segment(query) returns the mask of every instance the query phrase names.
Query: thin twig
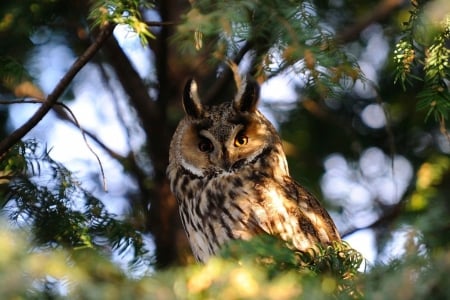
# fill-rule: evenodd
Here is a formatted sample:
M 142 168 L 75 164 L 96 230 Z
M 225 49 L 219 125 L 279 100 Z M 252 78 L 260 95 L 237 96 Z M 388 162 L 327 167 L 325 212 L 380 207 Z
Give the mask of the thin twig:
M 83 128 L 74 120 L 70 119 L 67 115 L 61 115 L 61 111 L 55 110 L 59 117 L 64 120 L 75 126 L 79 129 L 97 144 L 101 148 L 106 152 L 113 158 L 119 161 L 123 161 L 127 158 L 123 156 L 111 149 L 105 144 L 96 136 L 91 132 Z M 0 105 L 17 104 L 39 104 L 43 102 L 42 100 L 32 99 L 17 99 L 13 100 L 0 100 Z M 59 102 L 55 102 L 55 106 L 62 106 L 63 104 Z M 65 109 L 70 110 L 70 107 L 64 107 Z
M 2 105 L 17 104 L 42 104 L 43 102 L 42 100 L 34 99 L 15 99 L 13 100 L 0 100 L 0 104 Z
M 111 95 L 115 109 L 116 115 L 118 119 L 123 125 L 127 138 L 126 141 L 128 148 L 129 148 L 131 152 L 133 148 L 131 144 L 131 138 L 132 136 L 131 129 L 128 125 L 123 116 L 121 113 L 123 111 L 120 109 L 119 100 L 117 99 L 121 98 L 117 95 L 116 89 L 111 85 L 110 78 L 102 63 L 98 63 L 97 65 L 98 67 L 104 83 L 107 88 L 107 90 Z
M 111 24 L 102 28 L 97 38 L 89 47 L 72 65 L 68 71 L 59 82 L 51 93 L 48 95 L 46 99 L 39 108 L 22 126 L 18 128 L 0 142 L 0 158 L 4 156 L 10 148 L 23 138 L 28 132 L 36 126 L 55 104 L 76 75 L 97 52 L 112 33 L 115 25 Z
M 155 27 L 170 26 L 178 25 L 179 23 L 171 21 L 160 21 L 162 22 L 154 21 L 146 21 L 145 24 L 151 27 Z
M 56 104 L 60 105 L 61 106 L 69 113 L 75 124 L 81 132 L 84 141 L 86 146 L 90 152 L 94 155 L 97 161 L 100 168 L 102 180 L 103 188 L 106 193 L 107 191 L 107 184 L 103 166 L 101 162 L 100 158 L 90 145 L 87 140 L 86 134 L 85 130 L 81 127 L 75 115 L 69 107 L 63 103 L 57 102 Z
M 376 84 L 373 81 L 366 78 L 365 81 L 376 93 L 376 97 L 375 100 L 378 105 L 382 108 L 386 121 L 385 127 L 385 131 L 388 138 L 388 140 L 391 162 L 391 167 L 393 173 L 394 171 L 394 156 L 396 153 L 395 137 L 392 126 L 392 121 L 391 116 L 387 108 L 383 99 L 382 99 L 380 91 Z M 395 176 L 394 172 L 392 175 Z
M 106 178 L 103 166 L 99 156 L 98 155 L 91 146 L 87 140 L 87 135 L 91 138 L 105 150 L 107 151 L 109 155 L 118 160 L 125 159 L 115 152 L 110 149 L 105 145 L 95 136 L 91 133 L 82 128 L 75 115 L 71 109 L 65 104 L 57 101 L 54 105 L 60 106 L 70 114 L 70 118 L 66 118 L 70 123 L 74 125 L 79 129 L 81 133 L 86 146 L 91 153 L 93 154 L 97 161 L 100 169 L 102 179 L 102 183 L 104 191 L 107 192 L 107 185 Z M 13 100 L 5 101 L 0 100 L 0 104 L 8 105 L 9 104 L 40 104 L 44 102 L 42 100 L 32 99 L 17 99 Z

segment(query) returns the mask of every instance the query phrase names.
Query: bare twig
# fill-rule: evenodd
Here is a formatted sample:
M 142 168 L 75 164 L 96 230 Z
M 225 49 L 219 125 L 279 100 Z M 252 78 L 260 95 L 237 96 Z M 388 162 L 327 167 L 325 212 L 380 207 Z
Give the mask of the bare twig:
M 168 21 L 159 21 L 161 22 L 155 21 L 146 21 L 145 24 L 151 27 L 155 27 L 170 26 L 178 25 L 179 24 L 178 22 Z
M 60 106 L 70 114 L 70 118 L 66 116 L 65 119 L 78 128 L 81 132 L 84 141 L 86 146 L 90 152 L 94 155 L 98 163 L 101 172 L 103 188 L 107 192 L 107 186 L 106 179 L 103 166 L 101 162 L 100 158 L 96 152 L 92 148 L 87 140 L 87 136 L 94 140 L 100 147 L 107 151 L 109 155 L 118 160 L 125 159 L 115 152 L 110 149 L 97 138 L 96 136 L 82 128 L 75 115 L 69 107 L 63 103 L 57 101 L 54 105 Z M 42 104 L 43 102 L 42 100 L 34 99 L 15 99 L 17 100 L 1 101 L 0 99 L 0 104 Z
M 379 90 L 375 83 L 371 81 L 369 81 L 369 82 L 371 86 L 376 92 L 376 101 L 380 106 L 383 110 L 385 116 L 386 122 L 385 127 L 385 131 L 388 138 L 388 142 L 390 151 L 391 165 L 392 175 L 396 175 L 394 173 L 394 156 L 396 152 L 395 138 L 392 126 L 392 120 L 390 116 L 390 114 L 387 108 L 384 104 L 384 100 L 382 98 Z
M 53 108 L 60 118 L 66 121 L 75 126 L 82 131 L 82 133 L 89 137 L 91 139 L 101 148 L 109 155 L 113 158 L 119 161 L 123 161 L 127 158 L 116 152 L 110 148 L 105 144 L 95 135 L 91 132 L 81 127 L 81 126 L 75 118 L 71 119 L 67 114 L 62 114 L 62 111 L 57 110 L 56 107 Z M 31 104 L 40 104 L 44 101 L 35 99 L 17 99 L 13 100 L 6 100 L 4 101 L 0 100 L 0 105 L 17 104 L 24 104 L 22 103 Z M 56 102 L 55 105 L 58 106 L 64 106 L 62 107 L 70 112 L 70 108 L 60 102 Z M 71 117 L 74 115 L 71 111 L 70 113 Z
M 131 152 L 133 148 L 131 145 L 131 135 L 132 137 L 131 129 L 129 125 L 125 120 L 122 114 L 122 110 L 120 107 L 119 102 L 119 98 L 120 98 L 117 94 L 116 90 L 112 85 L 110 81 L 110 77 L 107 72 L 102 63 L 97 63 L 98 67 L 104 83 L 107 88 L 107 90 L 111 95 L 115 109 L 116 115 L 118 119 L 123 125 L 127 137 L 126 141 L 128 148 L 129 148 Z
M 43 102 L 42 100 L 34 99 L 15 99 L 13 100 L 0 100 L 0 104 L 2 105 L 17 104 L 42 104 Z
M 9 149 L 26 135 L 31 129 L 35 127 L 50 110 L 54 105 L 76 75 L 97 52 L 106 40 L 112 33 L 115 25 L 109 25 L 104 27 L 103 27 L 95 41 L 91 45 L 72 65 L 68 71 L 59 82 L 51 93 L 47 97 L 46 99 L 39 108 L 22 126 L 18 128 L 0 142 L 0 157 L 3 157 Z
M 80 125 L 75 115 L 70 108 L 66 105 L 62 103 L 57 102 L 56 104 L 57 104 L 63 107 L 70 115 L 74 123 L 78 128 L 81 131 L 83 139 L 87 148 L 95 157 L 99 165 L 101 173 L 102 179 L 103 188 L 106 193 L 107 191 L 107 186 L 106 179 L 102 163 L 101 162 L 100 158 L 93 149 L 88 142 L 86 136 L 86 132 Z

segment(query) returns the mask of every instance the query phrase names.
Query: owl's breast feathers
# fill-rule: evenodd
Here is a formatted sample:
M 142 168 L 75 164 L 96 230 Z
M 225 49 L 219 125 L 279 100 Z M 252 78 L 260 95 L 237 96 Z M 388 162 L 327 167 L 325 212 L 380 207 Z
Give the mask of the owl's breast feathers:
M 171 179 L 172 190 L 177 191 L 176 196 L 180 205 L 180 214 L 194 253 L 198 260 L 205 261 L 212 255 L 216 254 L 224 243 L 232 239 L 242 239 L 247 240 L 256 235 L 263 233 L 277 236 L 286 241 L 289 246 L 301 251 L 306 251 L 318 244 L 327 245 L 334 241 L 339 241 L 340 237 L 331 218 L 315 197 L 290 178 L 288 174 L 275 174 L 279 169 L 271 164 L 285 164 L 269 151 L 264 151 L 264 157 L 260 157 L 251 165 L 245 166 L 234 172 L 223 173 L 204 177 L 200 177 L 186 171 L 177 171 Z

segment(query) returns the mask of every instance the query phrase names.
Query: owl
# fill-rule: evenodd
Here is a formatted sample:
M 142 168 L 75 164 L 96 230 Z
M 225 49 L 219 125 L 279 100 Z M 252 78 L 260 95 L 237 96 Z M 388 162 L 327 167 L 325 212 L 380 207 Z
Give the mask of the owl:
M 330 216 L 314 196 L 291 178 L 281 140 L 274 127 L 257 109 L 259 90 L 257 83 L 250 80 L 244 80 L 233 101 L 210 107 L 202 105 L 197 90 L 197 84 L 192 80 L 188 80 L 184 91 L 182 100 L 186 116 L 180 122 L 171 141 L 167 173 L 171 189 L 178 201 L 180 216 L 194 255 L 198 261 L 205 262 L 212 256 L 218 253 L 224 244 L 231 240 L 237 239 L 248 240 L 259 234 L 269 234 L 284 240 L 289 247 L 303 252 L 320 244 L 328 245 L 335 241 L 340 241 L 340 236 Z

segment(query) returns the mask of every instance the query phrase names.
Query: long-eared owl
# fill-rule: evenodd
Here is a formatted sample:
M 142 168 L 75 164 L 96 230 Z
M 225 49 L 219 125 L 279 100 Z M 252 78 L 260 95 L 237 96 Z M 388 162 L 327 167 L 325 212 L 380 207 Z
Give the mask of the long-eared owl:
M 181 219 L 194 254 L 197 260 L 204 262 L 211 256 L 217 253 L 226 242 L 232 239 L 249 239 L 256 235 L 264 233 L 276 236 L 287 242 L 289 246 L 300 251 L 306 251 L 318 244 L 327 245 L 335 241 L 340 241 L 340 237 L 331 218 L 315 197 L 290 177 L 287 163 L 280 138 L 272 124 L 256 109 L 259 96 L 259 86 L 251 80 L 244 81 L 232 101 L 215 106 L 208 107 L 201 104 L 195 81 L 189 80 L 183 93 L 183 104 L 186 115 L 180 122 L 171 141 L 169 163 L 167 173 L 172 191 L 178 202 Z

